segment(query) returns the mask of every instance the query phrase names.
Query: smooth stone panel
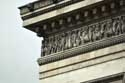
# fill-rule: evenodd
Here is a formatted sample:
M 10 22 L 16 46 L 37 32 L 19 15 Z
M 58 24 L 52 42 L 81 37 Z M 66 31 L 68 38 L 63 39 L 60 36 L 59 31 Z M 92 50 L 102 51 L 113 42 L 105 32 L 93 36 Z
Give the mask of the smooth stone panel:
M 99 64 L 92 66 L 88 67 L 73 71 L 74 72 L 69 72 L 55 76 L 40 80 L 40 83 L 78 83 L 91 80 L 107 76 L 120 73 L 125 72 L 125 57 L 123 58 L 122 58 L 114 60 L 100 64 Z

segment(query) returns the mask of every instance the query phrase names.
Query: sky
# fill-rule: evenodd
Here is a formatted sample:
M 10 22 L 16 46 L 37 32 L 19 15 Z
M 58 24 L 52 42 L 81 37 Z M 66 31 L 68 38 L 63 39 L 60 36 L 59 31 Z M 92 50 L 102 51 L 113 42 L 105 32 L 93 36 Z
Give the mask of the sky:
M 39 67 L 37 63 L 37 60 L 40 56 L 41 40 L 42 38 L 37 37 L 35 33 L 28 30 L 22 27 L 22 20 L 20 17 L 20 15 L 18 7 L 26 4 L 35 0 L 0 0 L 0 83 L 39 83 Z

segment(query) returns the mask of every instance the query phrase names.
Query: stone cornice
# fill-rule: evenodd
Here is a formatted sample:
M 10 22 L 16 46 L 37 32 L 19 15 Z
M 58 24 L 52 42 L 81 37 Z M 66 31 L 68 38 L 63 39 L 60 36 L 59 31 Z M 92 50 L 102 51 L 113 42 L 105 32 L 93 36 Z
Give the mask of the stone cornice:
M 44 12 L 43 11 L 40 13 L 31 14 L 30 18 L 31 17 L 37 16 L 35 18 L 31 18 L 31 19 L 24 20 L 23 25 L 24 27 L 33 31 L 37 33 L 40 32 L 40 33 L 44 33 L 43 32 L 47 35 L 48 34 L 55 33 L 54 31 L 50 31 L 51 29 L 53 29 L 51 30 L 56 29 L 57 26 L 58 28 L 59 29 L 55 31 L 58 31 L 58 33 L 63 26 L 65 28 L 69 26 L 64 26 L 68 24 L 59 24 L 59 21 L 62 20 L 69 24 L 70 23 L 72 23 L 72 20 L 71 22 L 67 22 L 67 18 L 71 17 L 71 19 L 75 19 L 74 16 L 75 18 L 76 14 L 80 14 L 81 18 L 80 16 L 80 19 L 76 20 L 73 21 L 76 21 L 72 24 L 75 24 L 72 26 L 77 25 L 74 23 L 78 23 L 76 22 L 81 21 L 81 23 L 85 24 L 87 22 L 99 19 L 103 17 L 105 18 L 105 17 L 113 15 L 119 12 L 120 13 L 124 12 L 125 11 L 124 6 L 125 5 L 122 1 L 122 0 L 117 1 L 113 0 L 107 0 L 109 1 L 105 0 L 107 1 L 101 1 L 97 3 L 90 5 L 84 6 L 86 7 L 80 8 L 75 10 L 64 14 L 58 15 L 57 15 L 53 12 L 54 14 L 51 14 L 49 11 L 48 15 L 46 15 L 48 13 L 45 13 L 45 16 L 42 14 L 40 14 Z M 51 27 L 52 22 L 55 22 L 57 24 L 56 27 L 51 28 L 53 27 Z M 37 32 L 36 30 L 38 27 L 39 29 L 39 31 Z M 44 25 L 46 25 L 47 26 L 45 30 Z M 113 4 L 111 3 L 115 3 L 113 5 L 115 6 L 110 6 Z M 37 17 L 38 14 L 39 14 L 41 15 Z M 51 16 L 54 15 L 56 15 L 54 16 L 54 17 Z M 50 18 L 48 17 L 51 17 L 53 18 Z M 70 26 L 69 28 L 71 28 Z M 122 3 L 124 4 L 121 4 Z M 47 10 L 48 12 L 48 9 Z M 49 14 L 50 13 L 50 16 Z
M 32 2 L 23 6 L 19 7 L 20 11 L 20 13 L 21 15 L 26 14 L 30 12 L 32 12 L 41 8 L 43 8 L 49 6 L 53 4 L 57 4 L 53 2 L 55 1 L 53 0 L 39 0 Z M 63 1 L 65 0 L 58 0 L 58 3 Z M 32 7 L 32 11 L 31 9 Z M 67 1 L 68 0 L 66 0 L 66 1 Z
M 25 12 L 24 13 L 22 12 L 23 13 L 19 12 L 21 13 L 23 19 L 31 18 L 33 16 L 30 14 L 39 15 L 50 11 L 55 10 L 68 5 L 81 1 L 84 1 L 82 0 L 60 0 L 60 2 L 59 3 L 55 3 L 55 4 L 52 2 L 49 4 L 41 7 L 40 5 L 42 5 L 40 3 L 42 2 L 40 1 L 34 3 L 30 3 L 27 5 L 20 7 L 19 6 L 20 11 L 22 10 L 23 11 L 23 9 L 25 9 Z M 36 9 L 34 5 L 33 8 L 35 10 L 31 11 L 28 9 L 29 4 L 37 5 L 38 6 Z M 49 0 L 47 1 L 51 1 L 53 0 Z M 37 14 L 34 13 L 39 13 Z M 29 15 L 29 16 L 28 17 L 28 15 Z M 26 16 L 26 17 L 25 18 L 25 16 Z
M 75 4 L 79 2 L 86 2 L 81 4 L 83 4 L 83 7 L 85 7 L 85 9 L 89 6 L 95 3 L 98 4 L 96 3 L 101 4 L 97 2 L 105 3 L 108 1 L 105 1 L 99 0 L 95 2 L 93 1 L 94 2 L 89 2 L 82 0 L 70 0 L 72 1 L 63 2 L 65 3 L 57 4 L 56 5 L 49 7 L 48 5 L 48 7 L 44 9 L 44 8 L 39 10 L 38 12 L 38 10 L 31 12 L 29 12 L 29 14 L 24 15 L 26 14 L 22 15 L 21 15 L 23 20 L 24 20 L 35 17 L 40 15 L 45 14 L 49 12 L 63 8 L 67 6 L 69 6 L 73 4 Z M 88 0 L 88 1 L 89 1 L 90 0 Z M 66 11 L 66 10 L 65 9 L 65 11 Z
M 108 38 L 106 38 L 102 40 L 91 43 L 85 44 L 87 45 L 83 45 L 76 47 L 75 47 L 71 49 L 66 50 L 58 53 L 54 53 L 50 55 L 42 57 L 38 59 L 38 64 L 41 65 L 48 64 L 48 63 L 57 61 L 63 59 L 75 56 L 82 53 L 86 53 L 94 50 L 100 49 L 106 47 L 111 46 L 116 44 L 125 42 L 125 34 L 120 34 L 122 35 L 115 36 Z

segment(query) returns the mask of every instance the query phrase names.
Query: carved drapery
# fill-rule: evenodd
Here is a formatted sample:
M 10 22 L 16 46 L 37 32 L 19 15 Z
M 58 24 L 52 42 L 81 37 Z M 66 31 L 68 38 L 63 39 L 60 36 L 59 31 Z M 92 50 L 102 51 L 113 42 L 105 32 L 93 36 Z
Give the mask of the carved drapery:
M 66 50 L 67 49 L 68 49 L 79 46 L 85 44 L 93 42 L 99 40 L 110 37 L 118 35 L 125 33 L 125 16 L 123 15 L 121 16 L 119 16 L 111 18 L 106 20 L 91 24 L 92 25 L 83 26 L 80 28 L 72 30 L 67 32 L 61 33 L 57 35 L 50 36 L 46 38 L 42 41 L 42 51 L 41 55 L 43 56 L 48 55 L 54 53 L 55 53 Z

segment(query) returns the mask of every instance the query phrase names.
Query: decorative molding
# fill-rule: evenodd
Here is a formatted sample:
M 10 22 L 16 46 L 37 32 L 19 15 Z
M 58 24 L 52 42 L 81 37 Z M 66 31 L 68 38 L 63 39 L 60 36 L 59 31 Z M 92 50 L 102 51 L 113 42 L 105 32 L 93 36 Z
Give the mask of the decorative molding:
M 19 7 L 20 11 L 21 9 L 20 14 L 22 15 L 33 11 L 39 9 L 50 5 L 55 4 L 56 1 L 57 3 L 65 0 L 37 0 L 39 1 L 35 1 L 26 5 Z M 29 5 L 32 5 L 32 9 L 34 10 L 30 11 Z
M 38 11 L 36 12 L 35 10 L 38 9 L 42 8 L 38 6 L 40 5 L 37 5 L 38 8 L 34 8 L 33 7 L 34 11 L 35 12 L 31 12 L 31 14 L 28 8 L 29 3 L 26 7 L 27 8 L 21 9 L 28 12 L 29 12 L 29 14 L 24 15 L 26 14 L 22 15 L 22 19 L 24 20 L 35 17 L 40 15 L 54 10 L 59 9 L 72 4 L 83 1 L 85 0 L 72 0 L 66 1 L 64 0 L 64 2 L 59 4 L 57 4 L 51 7 L 43 9 L 44 10 Z M 85 9 L 86 11 L 86 9 L 90 10 L 94 8 L 92 7 L 96 7 L 97 9 L 96 11 L 97 11 L 101 10 L 97 8 L 99 6 L 101 6 L 106 7 L 110 9 L 111 8 L 111 10 L 113 9 L 112 6 L 110 7 L 111 6 L 107 5 L 104 4 L 108 4 L 106 3 L 111 4 L 112 4 L 113 1 L 116 7 L 116 3 L 118 7 L 119 6 L 123 6 L 125 4 L 119 4 L 122 3 L 122 0 L 117 1 L 117 2 L 114 0 L 107 0 L 109 1 L 105 0 L 107 1 L 102 1 L 95 4 L 92 4 L 84 7 L 83 9 Z M 41 4 L 40 2 L 38 3 L 37 4 L 38 4 L 42 5 Z M 105 9 L 106 11 L 108 10 L 106 9 Z M 93 12 L 92 12 L 93 14 L 95 13 Z M 37 3 L 33 3 L 35 4 Z M 104 6 L 102 5 L 106 5 Z
M 109 61 L 114 58 L 124 56 L 125 50 L 125 43 L 120 43 L 122 44 L 119 44 L 108 47 L 100 49 L 90 52 L 82 54 L 80 54 L 76 56 L 61 60 L 51 63 L 43 65 L 41 65 L 39 70 L 41 74 L 42 73 L 47 72 L 59 69 L 63 69 L 62 68 L 70 66 L 75 64 L 84 62 L 83 64 L 90 62 L 90 64 L 94 64 L 95 60 L 100 58 L 101 59 L 96 61 L 100 61 L 98 62 L 106 60 L 108 59 Z M 105 58 L 107 59 L 102 59 Z
M 121 43 L 125 42 L 125 34 L 120 34 L 122 35 L 115 36 L 108 38 L 103 39 L 92 43 L 90 43 L 76 47 L 75 47 L 71 49 L 65 50 L 61 52 L 55 53 L 42 57 L 38 59 L 38 64 L 41 65 L 47 64 L 53 62 L 63 59 L 75 56 L 79 55 L 77 54 L 85 53 L 95 50 L 110 46 Z
M 87 25 L 82 26 L 79 28 L 68 31 L 63 32 L 65 33 L 60 33 L 56 35 L 52 35 L 48 37 L 44 37 L 46 38 L 42 41 L 42 51 L 41 55 L 42 57 L 48 55 L 55 53 L 56 53 L 67 50 L 68 49 L 69 49 L 80 46 L 81 45 L 86 44 L 92 42 L 93 42 L 104 39 L 105 38 L 107 38 L 118 35 L 125 33 L 125 16 L 123 15 L 120 16 L 112 17 L 108 19 L 95 23 L 94 23 Z M 68 22 L 71 21 L 71 18 L 67 18 Z
M 63 74 L 77 70 L 82 69 L 89 67 L 93 67 L 100 64 L 106 63 L 111 61 L 115 61 L 125 59 L 124 52 L 125 54 L 125 50 L 124 49 L 122 50 L 119 52 L 118 52 L 111 54 L 105 55 L 101 57 L 95 58 L 91 60 L 81 62 L 66 66 L 67 67 L 63 67 L 59 68 L 44 72 L 40 72 L 39 75 L 40 73 L 40 79 L 44 79 L 55 76 L 62 74 Z
M 37 28 L 35 27 L 37 27 L 41 28 L 39 29 L 40 34 L 46 33 L 45 34 L 40 36 L 40 37 L 47 36 L 62 32 L 67 30 L 67 28 L 70 29 L 74 28 L 73 27 L 77 28 L 77 24 L 79 27 L 79 24 L 87 24 L 91 22 L 93 22 L 99 20 L 105 19 L 105 18 L 119 14 L 121 14 L 125 13 L 125 8 L 123 4 L 121 4 L 119 3 L 123 1 L 121 0 L 117 1 L 113 0 L 107 0 L 105 1 L 101 1 L 94 4 L 88 5 L 79 9 L 77 9 L 73 11 L 63 14 L 55 16 L 51 18 L 46 19 L 46 17 L 49 17 L 47 16 L 43 17 L 35 19 L 36 18 L 32 18 L 34 17 L 34 15 L 40 14 L 39 16 L 43 16 L 45 14 L 35 13 L 35 12 L 31 14 L 33 16 L 29 16 L 33 19 L 31 20 L 30 19 L 24 20 L 24 27 L 33 31 L 37 33 L 35 29 Z M 56 25 L 54 27 L 50 25 L 54 22 Z M 116 6 L 111 7 L 112 1 L 115 5 Z M 67 19 L 67 18 L 71 18 L 71 20 L 69 23 Z M 77 17 L 77 14 L 79 14 L 80 18 Z M 61 24 L 60 25 L 60 20 L 62 20 Z M 45 25 L 48 27 L 44 28 L 44 26 Z M 46 12 L 45 15 L 47 14 Z M 42 19 L 43 18 L 44 18 L 44 20 Z M 28 16 L 27 14 L 26 16 Z M 38 23 L 37 21 L 38 19 Z

